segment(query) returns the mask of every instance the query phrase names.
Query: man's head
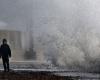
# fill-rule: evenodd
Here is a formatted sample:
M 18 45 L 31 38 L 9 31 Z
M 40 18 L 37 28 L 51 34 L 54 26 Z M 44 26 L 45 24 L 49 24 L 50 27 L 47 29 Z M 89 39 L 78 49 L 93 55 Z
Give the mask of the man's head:
M 4 38 L 2 42 L 4 43 L 2 44 L 7 44 L 7 40 L 5 39 Z

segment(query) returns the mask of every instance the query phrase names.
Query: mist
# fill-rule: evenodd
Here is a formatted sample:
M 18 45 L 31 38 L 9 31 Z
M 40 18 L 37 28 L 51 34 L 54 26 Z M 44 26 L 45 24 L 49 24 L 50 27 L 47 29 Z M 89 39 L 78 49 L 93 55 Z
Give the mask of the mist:
M 53 64 L 58 66 L 62 66 L 75 65 L 87 67 L 87 66 L 92 67 L 98 66 L 99 68 L 99 64 L 100 58 L 99 60 L 100 54 L 100 22 L 99 24 L 100 18 L 100 11 L 99 0 L 92 1 L 90 0 L 83 0 L 85 1 L 79 0 L 32 0 L 12 0 L 6 1 L 8 0 L 2 0 L 4 1 L 0 1 L 0 29 L 15 30 L 17 30 L 22 31 L 27 33 L 31 31 L 31 37 L 25 35 L 25 39 L 26 41 L 24 45 L 23 43 L 23 47 L 28 48 L 29 48 L 30 44 L 30 39 L 34 40 L 31 42 L 34 46 L 34 51 L 36 51 L 36 60 L 43 61 L 49 61 Z M 95 65 L 92 64 L 96 63 L 95 64 Z
M 100 58 L 99 60 L 100 54 L 100 36 L 99 25 L 100 27 L 99 20 L 99 16 L 100 18 L 99 12 L 100 14 L 99 5 L 99 0 L 92 1 L 90 0 L 83 0 L 85 1 L 77 0 L 55 0 L 54 1 L 46 0 L 42 1 L 38 0 L 34 0 L 33 3 L 33 19 L 34 23 L 33 25 L 34 39 L 34 43 L 36 51 L 41 54 L 45 56 L 41 57 L 40 55 L 39 59 L 44 60 L 51 60 L 52 63 L 57 63 L 55 64 L 63 66 L 67 66 L 70 64 L 74 64 L 73 66 L 77 65 L 77 64 L 81 66 L 93 66 L 93 64 L 98 65 Z

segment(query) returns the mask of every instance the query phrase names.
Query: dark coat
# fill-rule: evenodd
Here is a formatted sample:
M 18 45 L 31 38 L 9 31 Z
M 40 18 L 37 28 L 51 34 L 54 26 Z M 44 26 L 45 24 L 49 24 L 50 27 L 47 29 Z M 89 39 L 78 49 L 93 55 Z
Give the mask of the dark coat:
M 0 48 L 0 51 L 1 57 L 6 58 L 4 57 L 8 58 L 11 57 L 11 50 L 8 44 L 2 44 Z

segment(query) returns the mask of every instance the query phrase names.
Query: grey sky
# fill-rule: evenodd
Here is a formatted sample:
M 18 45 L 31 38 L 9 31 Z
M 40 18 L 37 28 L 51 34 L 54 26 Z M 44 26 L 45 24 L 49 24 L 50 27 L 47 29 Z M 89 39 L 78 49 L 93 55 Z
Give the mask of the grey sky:
M 3 23 L 4 23 L 8 26 L 5 26 L 9 29 L 15 29 L 15 31 L 17 27 L 18 30 L 22 29 L 22 30 L 27 28 L 24 27 L 29 26 L 30 22 L 29 24 L 30 20 L 30 18 L 32 14 L 32 0 L 27 0 L 29 1 L 25 0 L 8 0 L 10 1 L 6 0 L 0 0 L 0 22 Z M 2 28 L 2 23 L 0 27 Z

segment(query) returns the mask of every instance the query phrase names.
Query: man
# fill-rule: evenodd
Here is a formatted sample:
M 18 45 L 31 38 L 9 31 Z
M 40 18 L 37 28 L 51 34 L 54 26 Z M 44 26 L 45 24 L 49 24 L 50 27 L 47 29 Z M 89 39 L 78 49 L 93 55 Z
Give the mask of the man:
M 8 44 L 7 45 L 7 40 L 5 39 L 3 39 L 2 44 L 0 48 L 0 51 L 3 63 L 5 73 L 7 70 L 9 73 L 9 57 L 11 57 L 11 50 Z

